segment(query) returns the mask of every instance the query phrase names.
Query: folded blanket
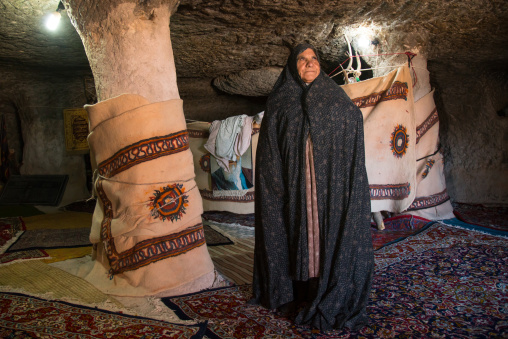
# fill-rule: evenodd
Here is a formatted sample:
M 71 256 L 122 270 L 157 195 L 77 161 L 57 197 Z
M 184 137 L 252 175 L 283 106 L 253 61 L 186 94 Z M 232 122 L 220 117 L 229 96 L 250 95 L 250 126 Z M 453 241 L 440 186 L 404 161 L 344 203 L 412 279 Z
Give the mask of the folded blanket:
M 405 66 L 397 69 L 384 76 L 342 86 L 348 95 L 361 110 L 364 117 L 364 129 L 367 173 L 370 187 L 372 212 L 382 211 L 401 212 L 408 208 L 415 198 L 416 180 L 416 155 L 415 151 L 416 137 L 416 131 L 412 85 L 409 68 Z
M 417 182 L 415 199 L 404 213 L 416 215 L 431 220 L 454 218 L 453 209 L 447 191 L 444 173 L 444 158 L 441 152 L 439 140 L 439 119 L 438 114 L 433 96 L 434 92 L 433 90 L 415 103 L 415 119 L 417 127 L 416 132 L 417 136 L 416 145 L 416 149 L 417 159 L 416 164 L 417 168 L 416 177 Z
M 91 270 L 83 273 L 84 277 L 104 292 L 117 295 L 145 295 L 187 293 L 210 287 L 214 278 L 214 268 L 206 247 L 201 217 L 202 211 L 202 201 L 194 179 L 193 160 L 189 147 L 189 140 L 181 100 L 151 103 L 139 95 L 126 94 L 86 107 L 89 114 L 91 132 L 88 139 L 97 174 L 95 184 L 98 200 L 93 217 L 90 239 L 94 247 L 95 262 Z

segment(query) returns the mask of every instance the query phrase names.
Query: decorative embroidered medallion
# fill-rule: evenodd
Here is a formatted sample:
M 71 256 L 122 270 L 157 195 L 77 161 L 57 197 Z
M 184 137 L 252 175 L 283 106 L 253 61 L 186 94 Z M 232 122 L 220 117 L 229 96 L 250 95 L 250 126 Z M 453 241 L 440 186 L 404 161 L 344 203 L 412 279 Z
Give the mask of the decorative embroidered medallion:
M 392 137 L 390 142 L 390 146 L 394 156 L 400 158 L 405 154 L 409 144 L 409 136 L 406 132 L 406 127 L 400 124 L 395 127 L 394 131 L 391 135 Z
M 352 99 L 353 102 L 357 107 L 362 108 L 374 106 L 383 101 L 402 99 L 407 101 L 408 89 L 408 84 L 405 82 L 395 81 L 390 88 L 384 91 L 373 93 L 367 96 Z
M 167 218 L 173 222 L 181 219 L 188 205 L 188 196 L 184 194 L 185 190 L 182 184 L 173 184 L 165 187 L 161 187 L 160 190 L 155 190 L 154 196 L 150 198 L 151 202 L 149 203 L 149 207 L 154 218 L 158 218 L 164 222 Z
M 435 163 L 435 160 L 431 159 L 428 159 L 425 165 L 426 167 L 423 173 L 422 174 L 422 178 L 426 178 L 428 174 Z
M 104 217 L 101 224 L 101 235 L 110 266 L 110 271 L 111 277 L 116 274 L 137 269 L 158 261 L 183 254 L 200 246 L 205 245 L 204 229 L 202 223 L 197 224 L 186 229 L 180 232 L 163 236 L 145 240 L 137 243 L 131 248 L 122 252 L 117 251 L 111 229 L 111 222 L 113 218 L 113 211 L 112 204 L 103 188 L 103 180 L 98 180 L 96 186 L 98 195 L 104 206 Z
M 201 169 L 205 172 L 210 173 L 211 171 L 210 157 L 210 153 L 207 153 L 200 158 L 199 162 Z
M 373 184 L 369 185 L 371 200 L 382 200 L 386 199 L 393 200 L 402 200 L 409 197 L 411 190 L 410 183 L 402 183 L 400 184 L 393 184 L 381 185 Z

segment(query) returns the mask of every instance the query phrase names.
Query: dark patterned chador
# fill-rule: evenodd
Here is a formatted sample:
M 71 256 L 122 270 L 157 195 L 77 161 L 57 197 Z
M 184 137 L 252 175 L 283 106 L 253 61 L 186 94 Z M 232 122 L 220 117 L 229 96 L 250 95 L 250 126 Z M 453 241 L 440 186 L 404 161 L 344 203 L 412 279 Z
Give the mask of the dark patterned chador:
M 366 307 L 370 290 L 374 265 L 372 243 L 370 232 L 370 195 L 365 163 L 363 124 L 362 114 L 338 85 L 322 72 L 308 85 L 304 83 L 297 67 L 298 55 L 314 47 L 304 44 L 295 48 L 268 99 L 261 129 L 257 151 L 255 190 L 256 236 L 252 303 L 257 303 L 272 309 L 286 305 L 298 298 L 296 286 L 301 282 L 317 282 L 307 295 L 307 303 L 301 303 L 294 321 L 299 324 L 308 324 L 323 330 L 347 327 L 356 330 L 367 323 Z M 316 252 L 309 253 L 308 200 L 308 162 L 306 148 L 310 139 L 312 146 L 315 193 L 309 194 L 317 200 L 316 214 L 318 229 L 317 255 L 318 275 L 309 272 L 309 262 Z

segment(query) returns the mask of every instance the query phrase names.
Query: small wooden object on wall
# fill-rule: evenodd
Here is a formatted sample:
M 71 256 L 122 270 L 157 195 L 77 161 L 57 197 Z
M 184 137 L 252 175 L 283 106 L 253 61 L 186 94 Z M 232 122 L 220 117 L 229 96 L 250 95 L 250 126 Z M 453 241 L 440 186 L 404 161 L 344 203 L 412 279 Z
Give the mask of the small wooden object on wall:
M 88 147 L 87 137 L 89 133 L 89 128 L 88 115 L 86 110 L 82 108 L 74 108 L 70 109 L 64 109 L 63 113 L 64 117 L 65 138 L 66 146 L 66 150 L 68 154 L 84 154 L 89 153 L 89 145 Z

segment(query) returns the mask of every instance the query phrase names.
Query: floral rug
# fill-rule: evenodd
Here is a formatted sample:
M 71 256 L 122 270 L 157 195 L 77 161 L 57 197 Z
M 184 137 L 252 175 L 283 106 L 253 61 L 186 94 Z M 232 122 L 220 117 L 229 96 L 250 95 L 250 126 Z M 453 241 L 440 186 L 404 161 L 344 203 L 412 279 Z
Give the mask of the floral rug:
M 508 334 L 507 312 L 508 298 L 508 239 L 434 223 L 419 233 L 384 247 L 375 252 L 376 267 L 368 310 L 370 325 L 357 332 L 343 330 L 324 333 L 302 326 L 296 326 L 288 319 L 276 313 L 261 307 L 246 304 L 251 295 L 251 286 L 247 285 L 218 289 L 179 297 L 163 298 L 163 302 L 183 319 L 193 319 L 197 321 L 208 321 L 207 336 L 211 338 L 279 337 L 290 338 L 392 338 L 407 337 L 472 338 L 506 338 Z
M 460 220 L 466 223 L 501 231 L 508 231 L 508 206 L 487 206 L 479 204 L 453 203 L 455 217 Z
M 39 250 L 29 250 L 12 253 L 5 253 L 26 231 L 26 226 L 21 217 L 8 217 L 4 218 L 0 218 L 0 264 L 10 263 L 18 260 L 29 259 L 44 258 L 50 256 L 45 251 Z
M 240 225 L 244 226 L 255 227 L 255 218 L 253 213 L 249 214 L 239 214 L 230 212 L 222 211 L 207 211 L 203 213 L 202 217 L 205 221 L 209 221 L 222 224 L 229 224 Z
M 37 249 L 31 249 L 29 250 L 25 250 L 16 252 L 6 253 L 0 254 L 0 264 L 12 263 L 23 260 L 40 259 L 51 257 L 46 251 Z
M 25 231 L 26 227 L 21 217 L 8 217 L 6 218 L 0 218 L 0 254 L 5 252 Z
M 89 239 L 90 228 L 74 228 L 70 229 L 45 229 L 27 230 L 6 252 L 12 252 L 31 249 L 67 248 L 76 247 L 83 247 L 92 245 Z
M 372 224 L 371 231 L 374 251 L 388 245 L 404 239 L 409 236 L 418 233 L 433 223 L 428 220 L 417 216 L 407 215 L 401 215 L 385 219 L 384 218 L 385 230 L 378 230 L 375 224 Z
M 206 328 L 206 323 L 202 322 L 192 325 L 177 324 L 102 310 L 59 301 L 52 301 L 17 293 L 0 293 L 0 338 L 33 338 L 38 337 L 57 338 L 183 338 L 202 338 Z
M 207 246 L 213 246 L 228 245 L 233 244 L 233 241 L 223 234 L 209 226 L 210 225 L 205 225 L 203 226 L 204 230 L 205 238 Z

